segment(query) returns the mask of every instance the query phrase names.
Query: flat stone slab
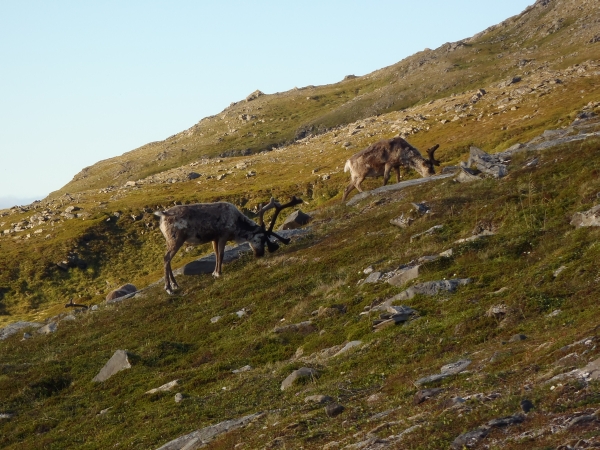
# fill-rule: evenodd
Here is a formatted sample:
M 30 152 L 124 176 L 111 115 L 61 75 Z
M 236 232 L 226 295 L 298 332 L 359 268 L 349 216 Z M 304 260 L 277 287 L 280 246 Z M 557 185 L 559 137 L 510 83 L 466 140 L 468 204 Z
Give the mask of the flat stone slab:
M 455 173 L 450 173 L 446 174 L 442 174 L 429 177 L 414 179 L 380 187 L 369 191 L 365 191 L 356 195 L 345 204 L 348 206 L 352 206 L 370 196 L 375 195 L 398 191 L 410 187 L 447 178 L 453 177 Z
M 6 326 L 7 327 L 0 328 L 0 340 L 4 340 L 23 329 L 28 328 L 39 328 L 43 326 L 38 323 L 22 321 L 18 321 L 20 322 L 13 323 Z
M 470 365 L 472 361 L 464 359 L 466 360 L 460 360 L 456 362 L 445 365 L 440 369 L 441 373 L 453 375 L 453 374 L 457 374 L 464 371 Z
M 235 419 L 231 419 L 200 429 L 171 441 L 158 448 L 157 450 L 194 450 L 203 447 L 219 435 L 235 430 L 247 425 L 265 415 L 260 412 Z
M 347 352 L 353 348 L 358 347 L 362 345 L 362 341 L 358 340 L 354 340 L 356 341 L 351 341 L 346 344 L 345 345 L 345 346 L 332 356 L 336 357 L 343 354 Z
M 388 306 L 397 301 L 401 301 L 411 299 L 418 294 L 433 296 L 438 294 L 443 291 L 454 292 L 460 286 L 469 284 L 473 279 L 468 278 L 466 279 L 457 279 L 433 281 L 416 284 L 386 301 L 383 305 Z
M 420 265 L 416 265 L 397 271 L 396 274 L 387 280 L 388 283 L 398 287 L 402 286 L 408 282 L 418 277 L 419 275 Z
M 169 391 L 174 387 L 178 385 L 178 380 L 174 380 L 161 386 L 157 388 L 152 389 L 146 392 L 146 394 L 152 394 L 158 392 L 162 392 Z
M 126 350 L 117 350 L 97 375 L 93 378 L 92 382 L 102 382 L 106 380 L 115 374 L 122 370 L 131 368 L 131 364 L 129 362 L 127 352 Z

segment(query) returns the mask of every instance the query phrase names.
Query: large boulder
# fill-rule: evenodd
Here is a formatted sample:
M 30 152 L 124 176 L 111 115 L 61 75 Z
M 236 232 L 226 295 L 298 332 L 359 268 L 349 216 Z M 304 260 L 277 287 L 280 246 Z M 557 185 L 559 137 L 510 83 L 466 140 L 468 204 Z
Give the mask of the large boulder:
M 291 214 L 286 218 L 284 222 L 279 228 L 279 230 L 283 230 L 294 229 L 301 227 L 307 224 L 311 220 L 311 216 L 304 213 L 299 209 Z
M 470 149 L 470 156 L 467 163 L 467 167 L 475 166 L 479 170 L 485 174 L 492 176 L 494 178 L 501 178 L 507 175 L 508 171 L 504 160 L 499 155 L 491 155 L 476 147 L 472 146 Z

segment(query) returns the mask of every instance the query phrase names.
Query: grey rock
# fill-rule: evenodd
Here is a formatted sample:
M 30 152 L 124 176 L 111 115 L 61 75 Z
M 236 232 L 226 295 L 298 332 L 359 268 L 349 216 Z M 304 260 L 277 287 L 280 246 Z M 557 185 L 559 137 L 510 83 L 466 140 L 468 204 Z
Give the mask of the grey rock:
M 413 206 L 417 213 L 421 214 L 425 214 L 429 212 L 430 211 L 430 207 L 425 204 L 427 203 L 422 202 L 420 203 L 411 203 L 412 207 Z
M 553 277 L 555 278 L 559 276 L 567 267 L 563 265 L 561 266 L 553 272 Z
M 187 174 L 187 176 L 188 180 L 192 180 L 201 177 L 201 174 L 195 172 L 191 172 Z
M 282 382 L 281 387 L 281 391 L 285 390 L 290 387 L 299 380 L 309 378 L 314 378 L 318 376 L 318 372 L 315 369 L 304 367 L 301 368 L 294 371 Z
M 440 370 L 442 374 L 448 374 L 450 375 L 457 374 L 464 371 L 470 365 L 472 361 L 466 359 L 464 360 L 460 360 L 456 362 L 448 364 L 443 366 Z
M 23 329 L 28 328 L 40 328 L 42 325 L 38 323 L 21 321 L 7 325 L 6 327 L 0 328 L 0 340 L 4 340 Z
M 304 399 L 305 403 L 312 403 L 323 404 L 328 403 L 333 401 L 333 398 L 329 396 L 325 395 L 311 395 L 313 396 L 308 396 Z
M 212 323 L 217 323 L 221 318 L 221 316 L 215 316 L 210 319 L 211 324 Z
M 462 450 L 465 448 L 473 448 L 483 439 L 489 434 L 489 428 L 481 427 L 476 429 L 460 435 L 452 441 L 451 448 L 454 450 Z
M 495 428 L 504 427 L 510 425 L 522 423 L 524 420 L 524 416 L 521 414 L 515 414 L 515 415 L 491 420 L 487 424 L 488 427 Z
M 134 296 L 138 289 L 132 284 L 128 283 L 128 284 L 123 285 L 116 289 L 110 292 L 106 297 L 107 303 L 111 303 L 116 301 L 120 301 L 130 297 Z
M 522 409 L 524 413 L 529 413 L 534 407 L 533 403 L 530 400 L 526 399 L 525 399 L 520 402 L 521 409 Z
M 129 369 L 132 367 L 129 361 L 127 351 L 125 350 L 117 350 L 97 375 L 93 378 L 92 382 L 102 382 L 106 380 L 115 374 L 122 370 Z
M 304 213 L 300 209 L 292 213 L 286 218 L 284 222 L 279 228 L 279 230 L 283 230 L 294 229 L 299 228 L 309 223 L 312 217 Z
M 480 172 L 471 169 L 466 167 L 460 167 L 460 168 L 454 179 L 456 182 L 463 183 L 467 183 L 475 181 L 479 181 L 483 178 L 479 174 Z
M 193 275 L 210 274 L 214 272 L 216 260 L 205 260 L 203 259 L 190 262 L 183 267 L 183 275 Z
M 159 392 L 163 392 L 170 391 L 171 389 L 179 384 L 179 380 L 174 380 L 161 386 L 157 388 L 152 389 L 146 392 L 146 394 L 151 394 Z
M 494 178 L 501 178 L 507 175 L 508 171 L 506 166 L 502 161 L 502 157 L 497 155 L 491 155 L 476 147 L 472 146 L 470 149 L 470 156 L 467 165 L 469 167 L 475 165 L 476 168 L 485 174 L 492 176 Z
M 38 333 L 47 335 L 53 333 L 57 331 L 58 325 L 56 322 L 50 322 L 37 330 Z
M 284 333 L 288 332 L 305 333 L 309 333 L 317 331 L 317 327 L 310 321 L 305 321 L 295 324 L 291 324 L 279 327 L 275 327 L 273 331 L 276 333 Z
M 597 421 L 597 420 L 596 416 L 592 415 L 583 415 L 572 418 L 567 424 L 565 428 L 570 429 L 580 425 L 586 424 L 590 422 Z
M 441 230 L 443 227 L 443 225 L 436 225 L 421 233 L 416 234 L 412 236 L 411 236 L 410 240 L 411 244 L 415 239 L 418 239 L 426 235 L 430 235 L 437 231 L 437 230 Z
M 419 390 L 413 398 L 413 404 L 416 405 L 424 402 L 438 395 L 445 390 L 441 388 L 431 388 L 429 389 Z
M 195 431 L 186 435 L 182 436 L 167 443 L 156 450 L 184 450 L 182 449 L 191 450 L 196 449 L 204 446 L 218 436 L 225 433 L 241 428 L 258 419 L 264 415 L 263 413 L 256 413 L 236 419 L 227 420 Z
M 422 378 L 417 380 L 414 384 L 417 386 L 421 386 L 433 383 L 442 380 L 451 376 L 451 374 L 446 373 L 442 373 L 440 374 L 436 374 L 425 377 Z
M 241 373 L 250 371 L 253 369 L 252 366 L 248 365 L 246 365 L 238 369 L 232 370 L 232 373 Z
M 345 409 L 345 407 L 340 404 L 334 402 L 330 402 L 325 408 L 325 411 L 328 417 L 335 417 L 341 414 Z
M 336 357 L 341 355 L 347 352 L 353 348 L 358 347 L 362 345 L 362 341 L 358 340 L 354 340 L 347 343 L 336 353 L 331 357 Z
M 402 215 L 394 219 L 389 220 L 391 225 L 397 226 L 401 228 L 406 228 L 411 225 L 414 220 L 414 219 L 408 216 L 406 217 L 405 218 L 403 213 Z
M 176 403 L 179 403 L 183 401 L 184 399 L 184 395 L 181 393 L 176 393 L 174 399 Z
M 405 181 L 380 187 L 369 191 L 365 191 L 356 195 L 346 203 L 347 206 L 351 206 L 355 205 L 369 196 L 398 191 L 409 187 L 436 181 L 454 176 L 454 173 L 435 175 L 430 177 L 420 178 Z
M 258 89 L 247 96 L 245 100 L 248 102 L 252 101 L 260 97 L 261 96 L 266 95 Z
M 527 339 L 527 336 L 523 334 L 514 334 L 509 340 L 509 342 L 519 342 Z
M 587 211 L 583 212 L 579 212 L 574 214 L 570 223 L 574 226 L 578 227 L 600 226 L 600 204 Z
M 381 272 L 373 272 L 371 273 L 370 273 L 363 283 L 365 284 L 376 283 L 381 277 Z
M 402 286 L 408 282 L 418 277 L 419 275 L 420 265 L 415 266 L 411 266 L 397 271 L 395 272 L 397 273 L 387 280 L 388 283 L 398 287 Z
M 15 416 L 13 415 L 15 414 L 10 413 L 0 413 L 0 419 L 10 419 Z

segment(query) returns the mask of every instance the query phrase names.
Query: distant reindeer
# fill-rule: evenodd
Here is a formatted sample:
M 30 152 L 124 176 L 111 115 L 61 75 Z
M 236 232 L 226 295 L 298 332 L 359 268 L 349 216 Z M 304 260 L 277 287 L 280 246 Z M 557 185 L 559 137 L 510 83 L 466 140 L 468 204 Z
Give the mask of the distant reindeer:
M 171 268 L 171 261 L 183 243 L 198 244 L 212 242 L 216 258 L 216 264 L 212 276 L 220 277 L 225 246 L 228 241 L 234 241 L 238 243 L 248 242 L 253 250 L 255 257 L 264 257 L 265 244 L 270 252 L 276 251 L 280 247 L 277 243 L 270 240 L 271 236 L 288 245 L 291 240 L 280 236 L 272 231 L 279 212 L 284 209 L 302 203 L 301 199 L 292 196 L 291 201 L 281 206 L 273 197 L 268 204 L 259 208 L 259 220 L 258 224 L 241 213 L 233 204 L 224 202 L 192 204 L 176 206 L 164 211 L 156 211 L 154 214 L 160 217 L 160 229 L 166 240 L 167 246 L 167 251 L 164 257 L 164 267 L 165 289 L 170 295 L 178 286 Z M 263 216 L 266 211 L 275 207 L 275 212 L 268 230 L 265 226 Z
M 400 167 L 411 168 L 420 173 L 423 178 L 435 175 L 434 166 L 440 166 L 440 161 L 434 159 L 434 152 L 439 147 L 438 143 L 427 151 L 428 159 L 423 158 L 418 150 L 401 137 L 389 138 L 374 143 L 365 149 L 353 155 L 345 164 L 344 172 L 350 171 L 351 179 L 343 194 L 342 203 L 355 187 L 359 192 L 363 192 L 360 186 L 366 177 L 384 177 L 383 183 L 384 187 L 389 180 L 391 169 L 395 170 L 398 183 L 400 179 Z

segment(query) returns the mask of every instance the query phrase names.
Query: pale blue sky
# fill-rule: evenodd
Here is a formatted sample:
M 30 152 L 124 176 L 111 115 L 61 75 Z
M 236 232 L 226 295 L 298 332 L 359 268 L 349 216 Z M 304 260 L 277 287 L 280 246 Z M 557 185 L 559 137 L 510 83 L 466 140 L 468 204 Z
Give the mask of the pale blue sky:
M 535 0 L 425 0 L 419 1 L 389 0 L 251 1 L 152 0 L 54 1 L 0 0 L 0 208 L 29 202 L 65 185 L 81 168 L 182 131 L 209 115 L 213 115 L 257 89 L 269 94 L 301 86 L 335 83 L 348 74 L 363 75 L 397 62 L 415 52 L 465 38 L 522 11 Z

